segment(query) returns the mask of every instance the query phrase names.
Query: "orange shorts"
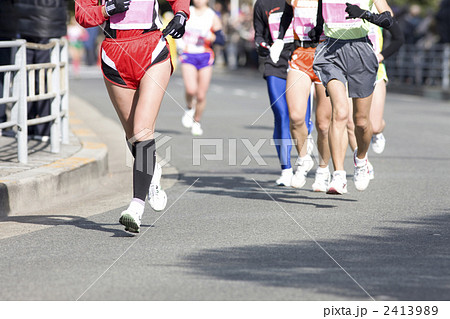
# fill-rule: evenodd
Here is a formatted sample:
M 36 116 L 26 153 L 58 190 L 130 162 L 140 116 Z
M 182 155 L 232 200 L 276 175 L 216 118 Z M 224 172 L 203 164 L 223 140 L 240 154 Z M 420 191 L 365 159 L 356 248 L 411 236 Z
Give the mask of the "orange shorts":
M 289 68 L 293 70 L 301 71 L 310 77 L 311 81 L 317 83 L 321 83 L 320 79 L 317 76 L 314 72 L 313 69 L 314 56 L 316 48 L 308 48 L 298 47 L 292 54 L 289 63 Z
M 101 53 L 102 71 L 105 78 L 112 83 L 122 87 L 126 87 L 132 89 L 137 89 L 146 71 L 152 66 L 158 63 L 163 62 L 170 58 L 170 53 L 168 43 L 162 36 L 162 32 L 160 30 L 149 32 L 134 37 L 118 39 L 106 38 L 103 42 L 101 48 Z

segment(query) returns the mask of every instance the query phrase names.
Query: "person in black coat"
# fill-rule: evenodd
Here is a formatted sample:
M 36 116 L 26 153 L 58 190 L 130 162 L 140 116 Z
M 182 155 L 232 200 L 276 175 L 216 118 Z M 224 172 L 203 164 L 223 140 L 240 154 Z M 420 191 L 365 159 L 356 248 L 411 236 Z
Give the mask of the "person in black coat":
M 442 0 L 436 16 L 437 23 L 439 36 L 440 36 L 440 43 L 450 43 L 450 0 Z
M 15 39 L 17 35 L 17 25 L 15 22 L 15 12 L 13 2 L 13 0 L 6 0 L 2 2 L 0 13 L 0 41 L 10 41 Z M 11 48 L 0 48 L 0 65 L 8 65 L 12 64 L 11 52 Z M 7 121 L 6 114 L 6 104 L 0 104 L 0 123 Z M 3 86 L 4 74 L 2 71 L 0 74 L 0 97 L 3 97 Z
M 17 15 L 17 24 L 19 37 L 29 42 L 41 44 L 47 44 L 51 38 L 59 38 L 67 35 L 68 5 L 67 0 L 13 0 Z M 28 103 L 28 119 L 50 115 L 50 110 L 51 100 L 45 100 Z M 50 50 L 37 50 L 27 49 L 27 64 L 31 64 L 46 63 L 50 62 Z M 29 135 L 33 137 L 44 141 L 48 140 L 50 133 L 50 124 L 46 123 L 29 127 Z M 39 82 L 39 77 L 36 75 L 36 82 L 35 86 L 38 94 Z

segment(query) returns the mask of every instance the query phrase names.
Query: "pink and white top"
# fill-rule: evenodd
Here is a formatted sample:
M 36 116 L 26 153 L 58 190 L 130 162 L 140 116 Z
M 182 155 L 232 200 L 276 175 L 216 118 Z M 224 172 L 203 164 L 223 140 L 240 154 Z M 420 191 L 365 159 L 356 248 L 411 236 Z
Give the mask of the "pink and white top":
M 280 25 L 282 14 L 282 12 L 270 12 L 268 18 L 269 28 L 271 35 L 273 41 L 274 41 L 278 38 Z M 291 23 L 286 31 L 285 35 L 283 39 L 285 43 L 292 43 L 294 40 L 293 24 Z
M 314 28 L 317 22 L 317 16 L 318 0 L 292 0 L 291 5 L 294 10 L 293 26 L 294 32 L 294 37 L 299 40 L 304 41 L 309 41 L 311 40 L 308 35 L 308 32 L 313 28 Z M 326 35 L 322 34 L 320 40 L 324 40 Z
M 213 27 L 213 21 L 216 14 L 211 8 L 207 8 L 203 13 L 199 14 L 199 13 L 194 6 L 191 6 L 190 9 L 191 14 L 189 19 L 186 24 L 185 33 L 181 39 L 177 40 L 177 45 L 186 53 L 203 53 L 211 51 L 211 41 L 213 33 L 212 29 Z
M 154 0 L 132 0 L 130 4 L 129 10 L 124 12 L 113 15 L 110 18 L 110 25 L 111 29 L 123 30 L 138 29 L 150 29 L 155 22 L 159 29 L 160 28 L 163 27 L 158 15 L 159 7 L 158 1 Z M 104 4 L 105 0 L 103 0 Z
M 382 52 L 383 41 L 382 28 L 379 27 L 371 23 L 369 31 L 368 36 L 373 46 L 374 51 L 378 53 Z

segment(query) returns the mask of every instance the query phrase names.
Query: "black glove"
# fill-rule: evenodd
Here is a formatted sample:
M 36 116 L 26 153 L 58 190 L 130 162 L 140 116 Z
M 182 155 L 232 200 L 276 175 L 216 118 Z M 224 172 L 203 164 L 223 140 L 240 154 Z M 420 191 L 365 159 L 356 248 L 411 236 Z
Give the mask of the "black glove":
M 356 19 L 354 18 L 368 19 L 371 13 L 368 11 L 361 9 L 359 6 L 350 4 L 351 3 L 346 3 L 347 8 L 344 10 L 350 15 L 345 19 Z
M 258 55 L 262 57 L 266 57 L 268 56 L 270 52 L 269 50 L 270 46 L 265 42 L 260 42 L 262 43 L 257 44 L 259 43 L 256 44 L 256 48 Z
M 166 27 L 162 32 L 164 38 L 168 35 L 170 35 L 175 39 L 181 38 L 184 35 L 185 31 L 185 27 L 187 19 L 187 15 L 184 12 L 180 11 L 175 14 L 174 18 L 170 21 Z
M 309 38 L 314 42 L 318 43 L 323 32 L 323 27 L 319 26 L 315 26 L 315 27 L 311 29 L 308 33 Z
M 128 10 L 131 2 L 131 0 L 107 0 L 105 4 L 105 9 L 108 16 L 111 16 L 115 14 L 124 12 Z

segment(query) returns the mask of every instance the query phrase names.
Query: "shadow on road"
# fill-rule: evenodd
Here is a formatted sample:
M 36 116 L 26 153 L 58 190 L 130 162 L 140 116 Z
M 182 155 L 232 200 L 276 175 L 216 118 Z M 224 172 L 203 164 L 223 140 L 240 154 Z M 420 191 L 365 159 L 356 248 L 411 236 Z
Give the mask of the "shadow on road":
M 13 222 L 27 224 L 31 224 L 51 226 L 60 226 L 67 225 L 74 226 L 81 229 L 100 231 L 109 233 L 113 233 L 111 237 L 134 237 L 135 235 L 124 231 L 123 226 L 118 223 L 113 223 L 109 224 L 103 223 L 98 223 L 88 219 L 79 216 L 63 215 L 32 215 L 28 216 L 12 216 L 1 218 L 0 222 Z M 153 226 L 147 225 L 142 225 L 142 227 L 151 227 Z
M 240 246 L 217 249 L 206 249 L 184 257 L 183 265 L 191 274 L 209 277 L 222 280 L 250 282 L 273 287 L 299 288 L 319 293 L 333 294 L 344 298 L 365 300 L 370 298 L 350 277 L 351 276 L 376 300 L 450 300 L 450 294 L 450 210 L 446 210 L 443 214 L 409 221 L 386 221 L 399 226 L 379 229 L 384 234 L 379 236 L 352 236 L 348 239 L 338 240 L 319 241 L 320 245 L 350 274 L 349 276 L 315 243 L 311 241 L 286 242 L 281 244 Z
M 284 203 L 308 205 L 318 208 L 333 208 L 338 207 L 332 203 L 336 201 L 349 202 L 356 202 L 356 200 L 338 196 L 328 196 L 324 197 L 319 195 L 314 196 L 316 193 L 311 190 L 287 188 L 275 186 L 273 181 L 265 181 L 249 179 L 241 176 L 251 176 L 255 173 L 253 169 L 251 173 L 233 173 L 231 176 L 230 172 L 224 173 L 219 172 L 213 176 L 195 176 L 180 174 L 179 181 L 189 186 L 196 182 L 191 191 L 201 194 L 209 194 L 217 196 L 226 196 L 236 198 L 251 200 L 263 200 L 274 201 Z

